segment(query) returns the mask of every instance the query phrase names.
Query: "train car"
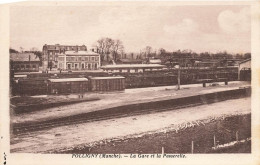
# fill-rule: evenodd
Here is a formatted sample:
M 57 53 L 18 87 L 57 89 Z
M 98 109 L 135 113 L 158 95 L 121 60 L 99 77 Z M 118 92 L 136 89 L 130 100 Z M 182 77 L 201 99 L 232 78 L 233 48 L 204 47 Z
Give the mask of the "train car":
M 29 79 L 19 79 L 16 87 L 15 88 L 15 93 L 21 95 L 38 95 L 47 94 L 47 80 L 44 78 L 31 79 L 27 78 Z
M 48 94 L 61 94 L 78 93 L 83 93 L 88 91 L 88 86 L 89 86 L 87 78 L 63 78 L 61 79 L 48 79 L 48 83 L 47 86 L 48 90 Z
M 89 77 L 90 81 L 91 81 L 90 86 L 90 90 L 95 92 L 96 91 L 117 91 L 124 90 L 125 88 L 125 77 L 119 76 L 114 76 L 112 77 Z

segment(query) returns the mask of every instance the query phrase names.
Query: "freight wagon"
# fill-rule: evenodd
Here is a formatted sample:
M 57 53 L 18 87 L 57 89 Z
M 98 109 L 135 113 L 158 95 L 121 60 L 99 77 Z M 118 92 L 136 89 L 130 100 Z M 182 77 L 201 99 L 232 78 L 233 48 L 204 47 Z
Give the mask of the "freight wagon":
M 91 83 L 90 84 L 90 90 L 93 91 L 111 91 L 124 90 L 125 88 L 125 77 L 119 76 L 115 76 L 113 77 L 89 77 Z
M 68 78 L 64 79 L 64 78 L 62 79 L 48 79 L 47 87 L 48 91 L 48 94 L 60 94 L 69 93 L 83 93 L 88 91 L 88 79 L 86 78 Z
M 14 92 L 15 94 L 26 95 L 38 95 L 47 94 L 47 80 L 43 78 L 39 78 L 35 79 L 19 79 L 17 85 L 16 83 L 16 87 L 13 89 L 15 90 Z

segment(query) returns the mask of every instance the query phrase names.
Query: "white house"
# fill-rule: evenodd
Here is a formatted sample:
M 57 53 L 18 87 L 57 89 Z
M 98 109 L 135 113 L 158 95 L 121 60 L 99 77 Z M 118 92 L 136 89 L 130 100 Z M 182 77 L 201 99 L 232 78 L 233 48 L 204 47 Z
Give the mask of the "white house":
M 58 54 L 58 67 L 59 69 L 68 70 L 95 70 L 100 68 L 100 56 L 99 54 L 92 51 L 67 51 L 63 54 Z

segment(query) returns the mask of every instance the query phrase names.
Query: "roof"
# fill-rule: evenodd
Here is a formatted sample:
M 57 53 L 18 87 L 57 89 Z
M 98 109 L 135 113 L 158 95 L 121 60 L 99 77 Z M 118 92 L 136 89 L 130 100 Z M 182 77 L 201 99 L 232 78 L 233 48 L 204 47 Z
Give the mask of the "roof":
M 14 75 L 14 78 L 20 78 L 27 77 L 27 75 Z
M 161 60 L 159 59 L 149 59 L 149 62 L 153 64 L 160 63 L 161 63 Z
M 142 60 L 140 59 L 120 59 L 120 61 L 125 62 L 142 62 Z
M 249 58 L 240 62 L 239 63 L 239 64 L 244 63 L 252 60 L 250 59 L 252 58 Z
M 164 65 L 156 64 L 120 64 L 118 65 L 110 65 L 102 66 L 101 68 L 105 69 L 109 69 L 124 68 L 161 68 L 165 67 Z
M 68 55 L 92 55 L 99 56 L 99 54 L 91 51 L 66 51 L 65 54 Z
M 59 50 L 59 48 L 72 47 L 77 47 L 81 48 L 82 47 L 86 48 L 86 46 L 84 45 L 59 45 L 61 44 L 49 45 L 45 44 L 44 47 L 45 47 L 49 50 Z
M 204 61 L 196 60 L 195 63 L 205 63 L 203 64 L 208 63 L 218 63 L 222 61 L 220 60 L 215 60 L 213 59 L 209 61 Z
M 123 79 L 126 77 L 119 76 L 116 76 L 112 77 L 90 77 L 90 79 L 98 80 L 103 79 Z
M 33 53 L 11 53 L 10 55 L 10 59 L 13 61 L 40 61 L 40 59 Z
M 88 81 L 88 79 L 86 78 L 65 78 L 67 79 L 64 78 L 62 79 L 47 79 L 51 82 L 75 82 L 84 81 Z

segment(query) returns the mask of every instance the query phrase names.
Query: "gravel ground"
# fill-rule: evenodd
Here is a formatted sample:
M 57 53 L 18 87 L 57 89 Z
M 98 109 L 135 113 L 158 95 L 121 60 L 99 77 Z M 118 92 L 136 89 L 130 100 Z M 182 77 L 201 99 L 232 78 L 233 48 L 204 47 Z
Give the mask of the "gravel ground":
M 188 123 L 215 118 L 219 118 L 232 115 L 236 115 L 251 114 L 251 97 L 243 98 L 231 100 L 205 105 L 158 113 L 114 119 L 81 124 L 57 127 L 52 129 L 39 131 L 26 135 L 11 135 L 11 152 L 15 152 L 28 153 L 32 152 L 39 153 L 44 153 L 55 152 L 74 148 L 78 146 L 91 145 L 97 144 L 101 141 L 118 138 L 121 139 L 136 137 L 145 135 L 150 133 L 154 133 L 176 128 L 182 124 Z

